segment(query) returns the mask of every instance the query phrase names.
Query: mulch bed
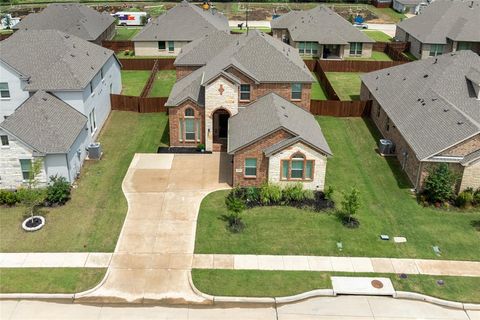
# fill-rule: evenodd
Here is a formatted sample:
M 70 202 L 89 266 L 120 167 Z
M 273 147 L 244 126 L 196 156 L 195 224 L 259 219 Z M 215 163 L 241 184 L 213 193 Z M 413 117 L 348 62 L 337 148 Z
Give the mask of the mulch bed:
M 198 148 L 177 147 L 159 147 L 157 151 L 157 153 L 165 153 L 172 154 L 170 153 L 187 154 L 212 154 L 212 152 L 211 151 L 207 151 L 201 152 L 203 151 L 196 149 Z

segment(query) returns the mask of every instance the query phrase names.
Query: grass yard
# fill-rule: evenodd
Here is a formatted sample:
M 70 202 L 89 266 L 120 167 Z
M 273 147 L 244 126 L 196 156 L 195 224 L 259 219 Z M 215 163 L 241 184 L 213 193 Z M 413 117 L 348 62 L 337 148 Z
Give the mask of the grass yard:
M 322 87 L 318 81 L 318 79 L 315 73 L 312 72 L 312 76 L 314 77 L 316 81 L 313 84 L 312 82 L 311 93 L 311 99 L 314 100 L 327 100 L 327 96 Z
M 79 186 L 72 191 L 72 199 L 64 206 L 53 208 L 44 208 L 42 213 L 46 219 L 46 226 L 39 231 L 30 233 L 22 230 L 21 225 L 24 218 L 24 209 L 20 207 L 0 207 L 0 252 L 105 252 L 113 251 L 127 211 L 127 204 L 121 188 L 121 184 L 134 154 L 138 152 L 156 152 L 158 146 L 162 144 L 168 144 L 167 116 L 163 113 L 142 114 L 126 112 L 112 111 L 109 119 L 102 130 L 99 140 L 102 144 L 104 155 L 100 161 L 86 161 L 81 171 L 81 175 L 76 184 Z
M 409 275 L 407 279 L 402 279 L 396 274 L 343 273 L 294 271 L 227 270 L 200 269 L 192 269 L 192 276 L 195 286 L 201 291 L 208 294 L 220 296 L 278 297 L 293 295 L 317 289 L 332 289 L 330 276 L 364 276 L 387 277 L 392 280 L 395 290 L 416 292 L 448 300 L 472 303 L 480 303 L 480 277 L 453 277 L 441 276 Z M 435 282 L 440 279 L 444 281 L 444 285 L 440 286 Z
M 271 32 L 271 28 L 265 27 L 249 27 L 249 30 L 258 30 L 262 32 L 267 33 Z M 237 33 L 246 33 L 247 29 L 244 27 L 241 29 L 237 27 L 233 27 L 232 29 L 231 27 L 231 31 Z
M 394 39 L 391 37 L 387 34 L 381 31 L 375 30 L 362 30 L 365 34 L 373 40 L 377 41 L 378 42 L 390 42 Z
M 361 81 L 360 77 L 363 73 L 347 72 L 326 72 L 326 75 L 338 96 L 340 100 L 344 101 L 359 100 L 360 98 Z
M 345 60 L 349 60 L 368 61 L 393 61 L 386 53 L 377 51 L 372 51 L 372 55 L 370 58 L 354 57 L 346 57 Z
M 383 22 L 386 23 L 395 23 L 395 24 L 405 19 L 407 17 L 402 13 L 400 13 L 396 11 L 391 8 L 377 8 L 373 6 L 370 5 L 369 8 L 370 11 L 379 16 L 384 18 L 388 17 L 390 21 L 391 22 Z
M 156 77 L 150 92 L 150 97 L 168 97 L 172 88 L 176 81 L 176 70 L 162 70 L 157 72 Z
M 124 27 L 117 27 L 116 29 L 116 33 L 113 39 L 115 41 L 120 41 L 131 40 L 141 29 L 142 28 Z
M 407 51 L 408 52 L 403 52 L 402 54 L 406 57 L 410 59 L 411 61 L 415 61 L 418 60 L 413 54 Z
M 396 159 L 380 157 L 375 150 L 379 136 L 371 121 L 360 118 L 317 117 L 323 132 L 333 152 L 333 157 L 329 159 L 327 167 L 326 185 L 335 188 L 334 198 L 339 206 L 341 198 L 341 191 L 357 186 L 361 193 L 361 207 L 357 216 L 361 224 L 358 229 L 349 229 L 343 226 L 334 214 L 312 212 L 284 206 L 278 207 L 259 207 L 245 211 L 242 215 L 247 228 L 241 233 L 233 234 L 226 229 L 225 222 L 219 218 L 227 211 L 224 201 L 227 191 L 220 191 L 209 194 L 202 202 L 197 225 L 195 253 L 201 253 L 301 255 L 391 257 L 466 260 L 480 260 L 480 234 L 472 225 L 473 221 L 480 220 L 480 211 L 463 212 L 456 210 L 447 211 L 421 207 L 410 191 L 411 186 Z M 406 237 L 408 242 L 401 244 L 380 240 L 380 234 Z M 435 244 L 443 251 L 440 257 L 435 255 L 432 248 Z M 343 251 L 338 251 L 336 242 L 343 242 Z
M 144 70 L 121 70 L 122 82 L 122 94 L 130 96 L 139 96 L 142 92 L 144 87 L 150 76 L 151 72 Z
M 0 269 L 0 293 L 76 293 L 84 291 L 94 287 L 103 279 L 106 269 L 100 268 L 97 269 L 93 268 L 9 268 L 7 269 Z

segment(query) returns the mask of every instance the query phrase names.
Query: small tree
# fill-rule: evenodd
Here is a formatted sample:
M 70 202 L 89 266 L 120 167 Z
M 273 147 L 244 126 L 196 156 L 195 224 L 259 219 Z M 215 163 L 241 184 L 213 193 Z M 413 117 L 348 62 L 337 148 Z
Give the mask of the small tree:
M 3 24 L 6 30 L 12 29 L 11 28 L 11 15 L 9 14 L 5 14 L 3 17 L 4 21 Z
M 357 220 L 353 217 L 357 212 L 361 205 L 360 200 L 360 192 L 356 187 L 352 187 L 349 193 L 343 191 L 343 199 L 341 202 L 342 208 L 342 212 L 345 222 L 349 225 L 357 224 Z
M 453 198 L 454 194 L 454 186 L 456 181 L 456 177 L 451 171 L 446 163 L 442 163 L 430 171 L 425 181 L 424 189 L 424 193 L 430 203 L 445 202 Z
M 228 229 L 232 232 L 236 233 L 241 232 L 244 228 L 244 224 L 242 220 L 241 213 L 246 207 L 245 203 L 242 198 L 237 197 L 237 191 L 240 190 L 236 188 L 226 197 L 225 202 L 229 213 L 224 217 L 228 224 Z
M 36 158 L 32 163 L 31 169 L 29 173 L 29 177 L 27 181 L 27 188 L 23 194 L 22 204 L 25 206 L 27 215 L 31 215 L 30 216 L 33 223 L 33 217 L 36 209 L 44 200 L 44 194 L 36 189 L 38 185 L 38 177 L 42 169 L 43 163 L 42 159 Z

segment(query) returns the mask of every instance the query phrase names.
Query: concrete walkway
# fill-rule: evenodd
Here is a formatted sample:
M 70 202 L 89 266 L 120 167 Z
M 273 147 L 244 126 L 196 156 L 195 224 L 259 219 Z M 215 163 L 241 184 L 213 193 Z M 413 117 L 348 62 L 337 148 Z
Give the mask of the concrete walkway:
M 113 253 L 91 253 L 87 252 L 83 253 L 77 252 L 66 252 L 64 253 L 0 253 L 0 268 L 106 268 L 109 266 Z
M 219 320 L 227 319 L 232 320 L 315 320 L 412 320 L 416 319 L 433 320 L 480 320 L 480 311 L 471 311 L 457 310 L 436 306 L 429 303 L 381 297 L 343 296 L 329 298 L 317 298 L 305 300 L 296 303 L 285 305 L 220 304 L 211 306 L 147 306 L 139 307 L 123 305 L 112 306 L 104 305 L 65 304 L 52 302 L 19 300 L 5 301 L 0 301 L 0 318 L 5 320 L 38 319 L 58 320 L 63 319 L 101 320 L 112 319 L 118 320 L 125 319 L 134 319 Z
M 206 269 L 225 269 L 248 270 L 283 270 L 287 271 L 291 270 L 306 271 L 368 272 L 385 273 L 395 273 L 454 276 L 467 276 L 480 277 L 480 262 L 466 261 L 433 260 L 419 259 L 372 258 L 365 257 L 344 257 L 300 256 L 250 255 L 200 254 L 195 254 L 193 261 L 193 268 Z
M 197 216 L 201 201 L 207 194 L 215 190 L 229 188 L 231 176 L 231 164 L 230 157 L 224 153 L 212 154 L 136 154 L 124 179 L 122 187 L 128 202 L 129 207 L 125 222 L 103 284 L 97 289 L 77 300 L 91 302 L 129 302 L 204 303 L 209 302 L 194 293 L 189 284 L 189 280 L 193 257 Z

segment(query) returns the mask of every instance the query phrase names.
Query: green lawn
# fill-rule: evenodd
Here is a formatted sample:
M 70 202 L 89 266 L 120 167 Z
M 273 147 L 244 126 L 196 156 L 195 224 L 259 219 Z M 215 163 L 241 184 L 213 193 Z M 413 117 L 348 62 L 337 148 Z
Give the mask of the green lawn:
M 413 54 L 407 51 L 408 52 L 403 52 L 403 55 L 410 59 L 410 60 L 414 61 L 418 60 Z
M 135 152 L 155 152 L 160 144 L 168 143 L 168 117 L 163 113 L 140 114 L 136 113 L 113 111 L 100 136 L 99 140 L 102 144 L 104 155 L 100 161 L 86 161 L 81 171 L 81 176 L 76 183 L 78 187 L 73 189 L 72 198 L 65 206 L 54 208 L 45 208 L 42 213 L 46 218 L 46 226 L 38 232 L 25 232 L 21 227 L 24 215 L 24 209 L 17 207 L 10 208 L 0 207 L 0 252 L 72 252 L 76 251 L 107 252 L 113 252 L 127 211 L 127 204 L 121 188 L 121 184 Z
M 312 72 L 312 76 L 314 77 L 316 81 L 313 84 L 312 82 L 311 93 L 311 99 L 314 100 L 327 100 L 327 96 L 322 87 L 318 81 L 318 79 L 315 73 Z
M 378 42 L 390 42 L 392 41 L 392 37 L 391 37 L 387 34 L 381 31 L 375 30 L 362 30 L 365 34 L 373 40 L 374 40 Z
M 372 55 L 370 58 L 354 57 L 346 57 L 345 60 L 350 60 L 369 61 L 392 61 L 392 60 L 386 53 L 377 51 L 372 51 Z
M 134 27 L 117 27 L 116 30 L 116 34 L 113 39 L 114 41 L 118 41 L 131 40 L 141 29 L 142 28 Z
M 176 70 L 162 70 L 157 72 L 156 77 L 150 92 L 150 97 L 168 97 L 172 88 L 176 81 Z
M 357 185 L 361 193 L 362 205 L 357 216 L 361 224 L 358 229 L 349 229 L 344 227 L 333 214 L 311 212 L 288 207 L 261 207 L 248 210 L 242 214 L 247 227 L 243 233 L 233 234 L 228 231 L 220 217 L 227 211 L 223 200 L 228 191 L 220 191 L 212 193 L 205 198 L 201 205 L 197 226 L 195 253 L 275 254 L 338 256 L 359 256 L 473 260 L 480 260 L 480 233 L 471 225 L 473 221 L 480 220 L 480 211 L 461 212 L 456 210 L 448 211 L 421 207 L 410 190 L 411 186 L 396 159 L 380 157 L 375 150 L 379 136 L 371 121 L 360 118 L 348 118 L 318 117 L 319 122 L 333 152 L 333 157 L 329 159 L 327 167 L 326 185 L 335 188 L 335 200 L 340 203 L 342 191 Z M 392 236 L 405 236 L 409 242 L 402 244 L 396 244 L 391 241 L 382 241 L 379 237 L 382 233 Z M 440 257 L 436 256 L 431 247 L 435 245 L 439 246 L 442 252 Z M 336 242 L 343 242 L 343 251 L 338 251 Z
M 359 100 L 360 98 L 361 81 L 360 77 L 363 73 L 347 72 L 326 72 L 326 75 L 338 96 L 340 100 L 344 101 Z
M 0 269 L 0 293 L 76 293 L 84 291 L 94 287 L 103 279 L 106 269 L 101 268 L 97 269 L 91 268 L 9 268 L 7 269 Z
M 364 276 L 387 277 L 392 280 L 395 290 L 416 292 L 448 300 L 472 303 L 480 303 L 480 277 L 454 277 L 442 276 L 408 275 L 407 279 L 401 279 L 397 274 L 342 273 L 297 271 L 277 271 L 202 269 L 192 269 L 192 276 L 195 286 L 201 291 L 208 294 L 219 296 L 279 297 L 293 295 L 317 289 L 332 289 L 330 276 Z M 439 285 L 435 282 L 440 279 L 444 281 L 444 285 Z
M 401 21 L 407 17 L 402 13 L 399 13 L 391 8 L 377 8 L 373 6 L 369 6 L 369 10 L 373 12 L 375 14 L 381 17 L 386 17 L 390 18 L 390 22 L 384 22 L 387 23 L 397 23 Z
M 122 82 L 122 94 L 130 96 L 139 96 L 142 92 L 144 87 L 150 76 L 151 72 L 146 70 L 121 70 Z

